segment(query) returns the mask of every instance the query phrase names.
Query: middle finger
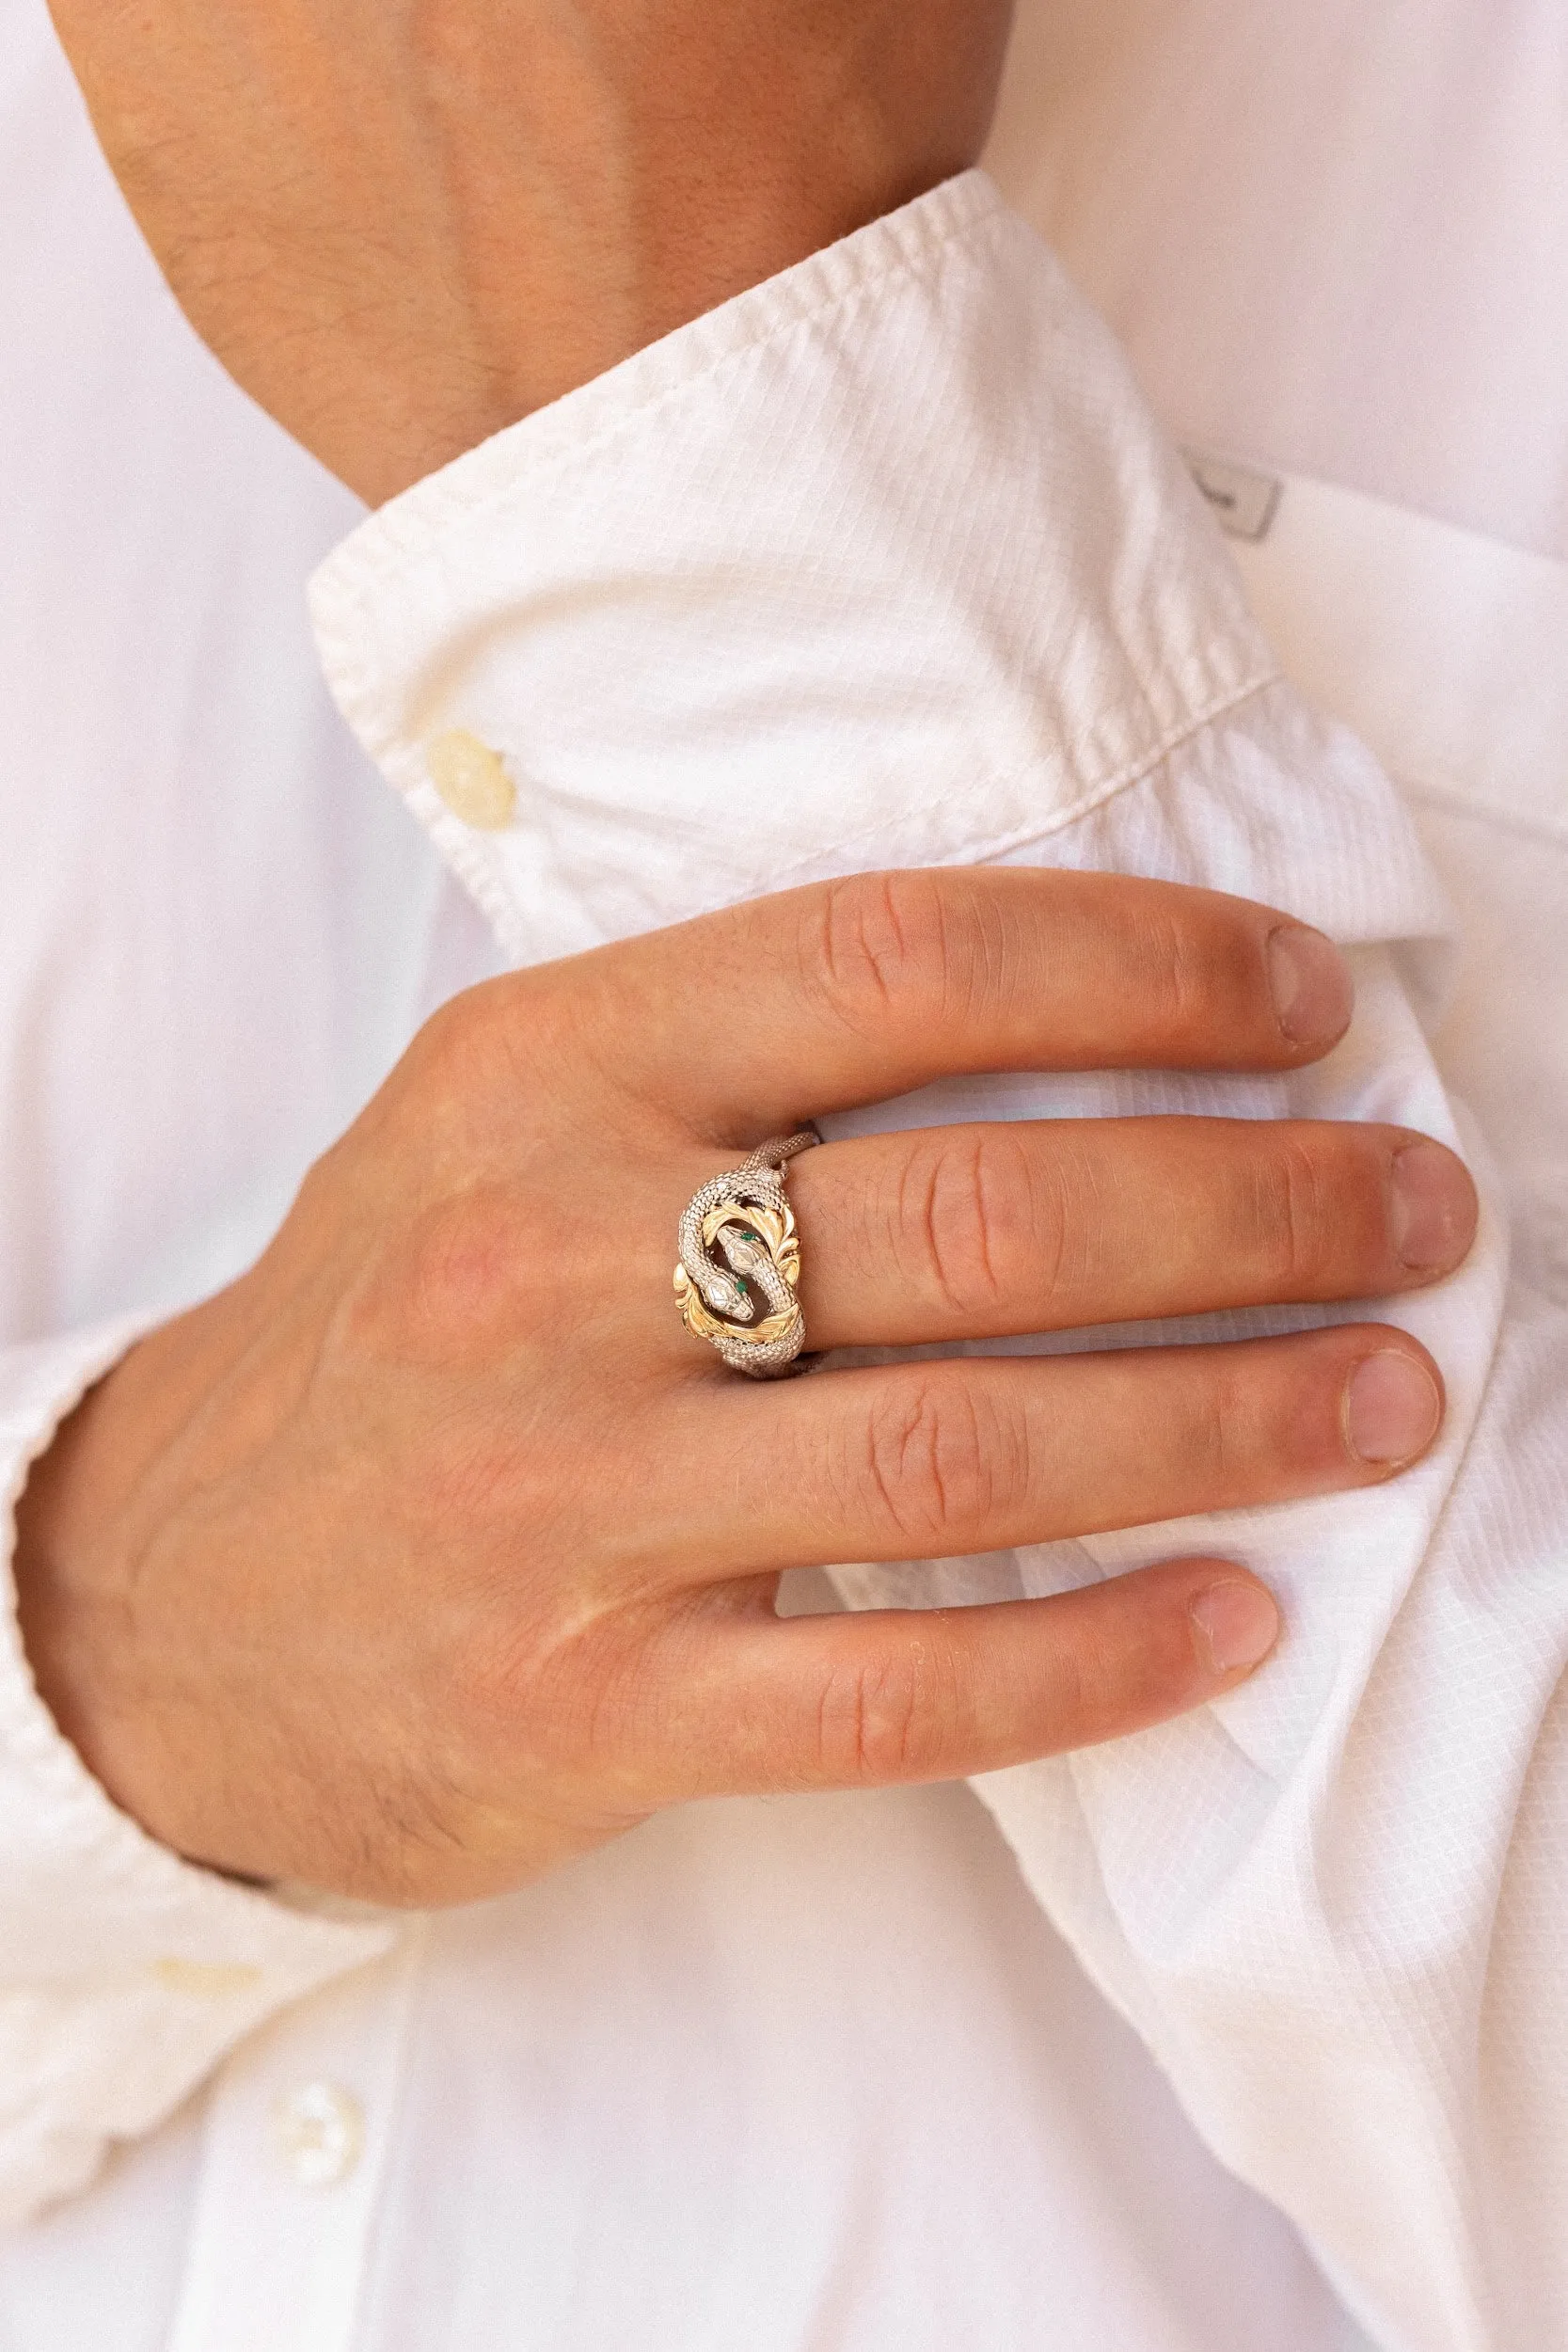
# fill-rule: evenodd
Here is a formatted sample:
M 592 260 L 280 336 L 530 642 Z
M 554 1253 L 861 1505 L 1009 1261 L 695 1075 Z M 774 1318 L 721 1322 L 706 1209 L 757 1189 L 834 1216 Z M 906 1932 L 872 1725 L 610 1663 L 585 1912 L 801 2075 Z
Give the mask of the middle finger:
M 795 1162 L 789 1184 L 804 1243 L 801 1294 L 811 1347 L 907 1344 L 993 1337 L 1247 1306 L 1383 1295 L 1418 1287 L 1452 1270 L 1471 1246 L 1477 1217 L 1476 1189 L 1458 1156 L 1426 1136 L 1386 1125 L 1161 1117 L 977 1123 L 831 1143 Z

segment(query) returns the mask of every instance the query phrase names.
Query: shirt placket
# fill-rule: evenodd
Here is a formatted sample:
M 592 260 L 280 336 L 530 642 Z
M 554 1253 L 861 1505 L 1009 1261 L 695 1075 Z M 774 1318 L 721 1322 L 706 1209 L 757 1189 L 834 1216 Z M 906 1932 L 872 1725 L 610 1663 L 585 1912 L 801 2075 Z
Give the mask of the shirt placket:
M 201 2164 L 181 2300 L 168 2352 L 271 2352 L 283 2340 L 296 2352 L 344 2352 L 354 2340 L 373 2223 L 392 2137 L 425 1936 L 417 1928 L 390 1957 L 335 1984 L 277 2019 L 244 2044 L 223 2068 L 208 2095 Z

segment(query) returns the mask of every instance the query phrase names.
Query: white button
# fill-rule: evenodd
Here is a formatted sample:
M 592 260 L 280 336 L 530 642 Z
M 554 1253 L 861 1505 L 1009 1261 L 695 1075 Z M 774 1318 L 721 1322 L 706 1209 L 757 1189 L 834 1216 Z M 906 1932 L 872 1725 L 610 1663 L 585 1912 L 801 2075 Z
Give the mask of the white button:
M 279 2100 L 274 2114 L 278 2143 L 293 2178 L 305 2188 L 329 2185 L 344 2179 L 356 2164 L 363 2145 L 363 2119 L 359 2105 L 349 2091 L 329 2082 L 318 2081 L 302 2085 Z
M 427 767 L 434 785 L 446 806 L 464 822 L 478 829 L 494 830 L 509 824 L 515 813 L 516 793 L 499 755 L 466 729 L 452 729 L 432 739 L 425 747 Z

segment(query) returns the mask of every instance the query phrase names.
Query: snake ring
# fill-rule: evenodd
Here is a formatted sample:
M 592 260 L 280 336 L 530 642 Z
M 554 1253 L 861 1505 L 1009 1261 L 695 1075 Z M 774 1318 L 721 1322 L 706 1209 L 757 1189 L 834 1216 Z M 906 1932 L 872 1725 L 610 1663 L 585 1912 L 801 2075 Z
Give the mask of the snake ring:
M 785 1191 L 788 1160 L 822 1140 L 810 1127 L 760 1145 L 740 1166 L 716 1176 L 695 1193 L 680 1218 L 674 1288 L 677 1306 L 689 1332 L 706 1341 L 730 1367 L 756 1378 L 777 1377 L 788 1372 L 801 1352 L 805 1335 L 804 1316 L 797 1296 L 800 1263 L 798 1229 Z

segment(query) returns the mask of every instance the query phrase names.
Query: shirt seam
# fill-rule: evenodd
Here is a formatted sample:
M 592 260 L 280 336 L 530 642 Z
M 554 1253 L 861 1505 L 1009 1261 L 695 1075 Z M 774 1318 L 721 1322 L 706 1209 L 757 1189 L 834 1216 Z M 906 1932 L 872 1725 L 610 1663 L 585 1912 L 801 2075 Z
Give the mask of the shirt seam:
M 1279 671 L 1271 664 L 1236 686 L 1227 686 L 1206 703 L 1188 708 L 1178 722 L 1127 761 L 1081 793 L 1078 799 L 1043 818 L 981 839 L 963 852 L 959 863 L 977 863 L 1051 835 L 1084 818 L 1160 767 L 1181 745 L 1277 680 Z M 887 819 L 836 838 L 831 846 L 834 850 L 849 850 L 887 829 Z M 817 853 L 812 851 L 778 870 L 785 876 L 816 864 Z M 992 781 L 1008 789 L 1030 771 L 1027 763 Z M 941 804 L 939 796 L 913 804 L 904 815 L 921 818 Z

